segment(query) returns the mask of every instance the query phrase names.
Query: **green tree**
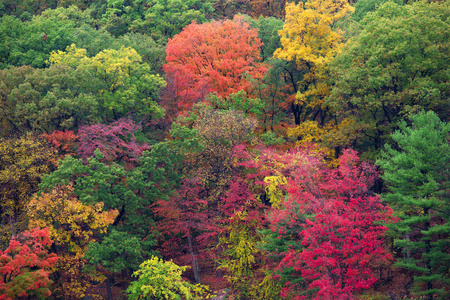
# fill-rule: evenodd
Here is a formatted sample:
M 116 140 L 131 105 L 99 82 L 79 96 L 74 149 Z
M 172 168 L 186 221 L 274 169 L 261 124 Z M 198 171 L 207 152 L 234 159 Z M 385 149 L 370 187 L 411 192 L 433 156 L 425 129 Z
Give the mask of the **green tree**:
M 359 22 L 369 13 L 374 11 L 381 5 L 387 2 L 393 2 L 399 5 L 400 5 L 404 4 L 402 0 L 359 0 L 354 4 L 355 9 L 354 13 L 351 16 L 352 19 L 358 22 Z
M 119 50 L 110 49 L 106 49 L 100 52 L 93 57 L 87 57 L 85 49 L 80 49 L 73 44 L 64 51 L 52 52 L 49 60 L 52 65 L 66 65 L 76 69 L 84 69 L 91 70 L 96 78 L 102 83 L 101 88 L 97 90 L 97 95 L 101 106 L 107 115 L 103 118 L 107 119 L 112 117 L 116 119 L 124 117 L 129 113 L 141 116 L 146 116 L 161 117 L 164 112 L 155 101 L 158 97 L 159 90 L 165 85 L 165 81 L 158 75 L 151 74 L 150 66 L 146 63 L 142 63 L 142 58 L 132 47 L 123 47 Z
M 113 275 L 124 271 L 137 270 L 141 261 L 143 260 L 143 251 L 139 239 L 135 236 L 131 236 L 125 232 L 120 232 L 112 229 L 110 233 L 105 237 L 101 243 L 95 242 L 90 243 L 89 247 L 85 253 L 84 258 L 90 261 L 91 266 L 87 266 L 86 270 L 93 266 L 100 266 L 107 270 L 109 274 L 107 275 L 106 284 L 108 299 L 112 300 L 113 298 L 111 288 L 113 284 Z
M 270 65 L 262 80 L 254 80 L 254 89 L 252 93 L 261 99 L 265 105 L 262 116 L 260 116 L 265 131 L 269 130 L 273 132 L 284 130 L 278 125 L 287 119 L 287 113 L 289 109 L 293 112 L 296 121 L 307 116 L 311 113 L 306 110 L 301 110 L 299 105 L 296 104 L 294 100 L 298 87 L 298 82 L 300 82 L 303 74 L 297 70 L 297 66 L 295 61 L 288 61 L 273 57 L 274 52 L 282 46 L 278 32 L 283 28 L 284 22 L 274 17 L 263 17 L 261 16 L 257 19 L 250 19 L 249 21 L 252 26 L 258 30 L 258 36 L 261 40 L 263 44 L 261 48 L 261 57 L 262 61 Z
M 410 116 L 411 125 L 407 126 L 406 121 L 400 122 L 400 129 L 391 135 L 396 144 L 394 148 L 387 144 L 378 163 L 384 171 L 383 177 L 390 192 L 383 196 L 384 200 L 393 206 L 399 221 L 388 225 L 397 235 L 393 243 L 398 247 L 403 248 L 405 257 L 397 262 L 397 266 L 413 271 L 416 290 L 419 295 L 427 295 L 429 300 L 434 299 L 432 295 L 439 295 L 447 300 L 450 293 L 448 289 L 450 282 L 450 255 L 448 251 L 450 244 L 448 237 L 450 230 L 450 199 L 449 195 L 450 185 L 450 147 L 449 142 L 450 123 L 441 122 L 436 113 L 429 111 Z
M 68 8 L 51 9 L 44 11 L 40 16 L 35 16 L 29 21 L 24 22 L 13 16 L 3 16 L 0 25 L 0 51 L 1 55 L 0 64 L 1 69 L 11 65 L 17 66 L 28 65 L 38 68 L 49 66 L 47 61 L 52 51 L 62 50 L 69 46 L 72 42 L 72 37 L 76 35 L 77 30 L 83 25 L 92 21 L 87 14 L 78 9 L 75 5 Z
M 32 15 L 38 15 L 42 13 L 46 9 L 56 8 L 58 0 L 0 0 L 0 17 L 7 15 L 13 15 L 22 19 L 31 19 Z
M 110 33 L 117 37 L 125 34 L 129 32 L 136 32 L 144 34 L 150 34 L 155 40 L 171 38 L 182 30 L 187 25 L 194 21 L 201 22 L 205 22 L 214 10 L 212 6 L 213 0 L 203 1 L 199 0 L 141 0 L 133 1 L 129 0 L 107 0 L 107 7 L 105 12 L 101 18 L 101 22 Z
M 149 229 L 144 226 L 151 222 L 150 206 L 153 199 L 145 199 L 139 196 L 134 193 L 136 181 L 134 177 L 140 175 L 136 170 L 127 171 L 124 167 L 114 163 L 109 165 L 101 162 L 103 157 L 98 148 L 95 152 L 95 156 L 89 158 L 85 161 L 68 156 L 60 162 L 58 169 L 44 177 L 40 185 L 40 192 L 51 192 L 57 185 L 73 185 L 74 190 L 73 192 L 79 199 L 84 204 L 94 205 L 103 201 L 105 210 L 116 209 L 119 211 L 119 215 L 115 218 L 113 225 L 126 231 L 139 235 L 143 238 L 150 234 Z
M 449 21 L 450 7 L 448 3 L 430 3 L 422 1 L 410 5 L 400 6 L 392 2 L 386 3 L 370 14 L 361 22 L 363 29 L 359 35 L 349 40 L 346 46 L 332 64 L 333 89 L 327 103 L 334 107 L 339 120 L 353 118 L 355 133 L 350 137 L 355 146 L 366 152 L 370 151 L 367 156 L 373 156 L 385 143 L 401 118 L 411 113 L 417 112 L 423 109 L 435 111 L 441 117 L 449 116 L 449 56 L 450 25 Z
M 206 288 L 198 285 L 193 285 L 182 279 L 181 274 L 189 267 L 181 267 L 170 261 L 164 261 L 155 256 L 141 264 L 139 269 L 133 275 L 138 279 L 132 283 L 127 290 L 129 300 L 148 299 L 163 300 L 161 299 L 176 300 L 180 300 L 182 295 L 186 299 L 191 299 L 195 296 L 196 292 L 201 292 Z
M 175 34 L 179 34 L 184 27 L 190 24 L 194 21 L 201 23 L 205 22 L 214 11 L 212 4 L 216 1 L 214 0 L 150 0 L 151 5 L 145 15 L 145 22 L 142 24 L 137 24 L 137 26 L 143 26 L 146 28 L 145 32 L 150 34 L 154 39 L 167 38 L 172 38 Z
M 1 135 L 6 136 L 16 133 L 22 133 L 28 131 L 43 133 L 66 129 L 71 130 L 75 129 L 79 126 L 99 121 L 99 103 L 95 94 L 102 83 L 87 69 L 74 69 L 63 65 L 59 65 L 44 69 L 35 69 L 29 66 L 13 67 L 0 71 L 0 119 L 2 119 L 2 131 Z
M 252 11 L 251 2 L 250 0 L 215 0 L 213 4 L 214 10 L 215 8 L 214 15 L 214 20 L 233 19 L 237 15 L 243 14 L 250 15 Z

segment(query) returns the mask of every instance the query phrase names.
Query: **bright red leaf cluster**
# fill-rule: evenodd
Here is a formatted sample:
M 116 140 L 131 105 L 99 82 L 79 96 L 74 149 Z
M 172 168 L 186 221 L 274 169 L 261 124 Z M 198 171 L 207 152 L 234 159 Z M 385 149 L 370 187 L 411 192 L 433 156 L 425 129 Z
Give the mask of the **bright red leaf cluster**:
M 11 300 L 30 295 L 50 296 L 49 283 L 49 271 L 55 264 L 58 259 L 55 253 L 49 254 L 47 249 L 52 243 L 49 231 L 46 227 L 45 229 L 34 229 L 30 231 L 26 231 L 13 238 L 5 251 L 0 251 L 0 300 Z
M 298 292 L 303 289 L 288 282 L 282 293 L 283 297 L 292 296 L 296 299 L 310 299 L 308 293 L 313 293 L 313 299 L 352 299 L 355 291 L 368 288 L 377 280 L 373 272 L 374 267 L 385 261 L 392 260 L 391 256 L 383 246 L 383 235 L 387 228 L 377 224 L 390 219 L 391 209 L 380 203 L 380 197 L 372 194 L 369 189 L 377 175 L 375 167 L 365 163 L 360 163 L 356 151 L 346 150 L 340 158 L 340 168 L 331 170 L 324 166 L 312 165 L 312 161 L 303 162 L 308 168 L 301 167 L 290 171 L 287 190 L 288 196 L 283 208 L 271 212 L 271 226 L 273 231 L 279 231 L 281 239 L 287 230 L 279 225 L 296 226 L 302 229 L 297 237 L 300 249 L 291 249 L 282 255 L 282 260 L 277 269 L 281 270 L 292 267 L 305 280 L 306 288 L 303 292 Z
M 42 134 L 45 138 L 58 152 L 63 158 L 66 155 L 73 155 L 75 147 L 78 141 L 78 136 L 72 131 L 62 131 L 56 130 L 49 134 Z

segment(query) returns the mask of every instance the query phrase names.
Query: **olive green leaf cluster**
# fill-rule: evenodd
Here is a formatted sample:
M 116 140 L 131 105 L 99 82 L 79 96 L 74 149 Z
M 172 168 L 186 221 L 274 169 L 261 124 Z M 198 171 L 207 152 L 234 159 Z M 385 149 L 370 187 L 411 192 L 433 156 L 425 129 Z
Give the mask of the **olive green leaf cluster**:
M 449 21 L 450 7 L 447 2 L 430 4 L 422 1 L 409 5 L 401 6 L 391 2 L 385 3 L 372 13 L 368 14 L 361 22 L 363 29 L 357 36 L 349 40 L 346 46 L 332 64 L 332 75 L 334 86 L 327 103 L 333 107 L 340 119 L 350 117 L 356 120 L 355 126 L 359 134 L 354 136 L 354 144 L 366 151 L 379 150 L 404 116 L 423 110 L 434 110 L 441 118 L 449 115 L 449 57 L 450 25 Z

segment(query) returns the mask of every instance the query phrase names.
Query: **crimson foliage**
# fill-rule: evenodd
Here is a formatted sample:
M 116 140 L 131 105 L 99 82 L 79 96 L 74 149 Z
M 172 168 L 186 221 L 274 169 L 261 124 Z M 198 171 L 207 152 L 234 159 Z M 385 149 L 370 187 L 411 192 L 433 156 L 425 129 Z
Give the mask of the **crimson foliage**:
M 8 247 L 5 251 L 0 251 L 0 300 L 10 300 L 32 295 L 49 297 L 51 293 L 48 287 L 50 282 L 48 270 L 54 266 L 58 258 L 54 253 L 48 255 L 47 247 L 51 245 L 50 234 L 48 229 L 34 229 L 30 231 L 26 231 L 12 239 Z
M 297 299 L 353 299 L 353 294 L 359 290 L 369 288 L 377 280 L 374 273 L 374 268 L 392 259 L 390 255 L 383 245 L 383 235 L 387 228 L 379 224 L 391 217 L 391 209 L 380 203 L 380 197 L 371 193 L 369 189 L 378 175 L 374 167 L 366 163 L 361 163 L 355 151 L 346 150 L 340 158 L 340 166 L 336 169 L 327 168 L 317 157 L 293 152 L 275 158 L 282 167 L 280 171 L 286 179 L 286 183 L 282 187 L 285 199 L 280 206 L 269 211 L 270 228 L 279 240 L 287 240 L 285 248 L 280 247 L 273 251 L 281 260 L 276 269 L 280 271 L 288 271 L 290 275 L 282 291 L 282 297 Z M 290 159 L 286 160 L 282 157 L 290 155 Z

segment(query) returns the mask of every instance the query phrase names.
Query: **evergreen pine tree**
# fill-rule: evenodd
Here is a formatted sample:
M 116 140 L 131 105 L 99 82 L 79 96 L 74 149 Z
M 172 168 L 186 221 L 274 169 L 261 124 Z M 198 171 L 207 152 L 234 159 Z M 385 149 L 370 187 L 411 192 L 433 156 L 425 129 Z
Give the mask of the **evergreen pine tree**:
M 397 266 L 413 271 L 414 275 L 414 290 L 421 295 L 427 295 L 430 300 L 437 294 L 446 299 L 450 294 L 450 251 L 449 226 L 450 212 L 449 173 L 450 152 L 449 139 L 450 123 L 442 122 L 433 111 L 410 116 L 411 126 L 404 121 L 400 123 L 400 129 L 391 135 L 396 144 L 395 148 L 387 144 L 378 163 L 384 171 L 384 179 L 390 192 L 382 198 L 392 206 L 399 218 L 398 222 L 388 225 L 397 235 L 393 243 L 404 250 L 404 259 L 397 261 Z

